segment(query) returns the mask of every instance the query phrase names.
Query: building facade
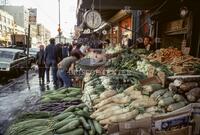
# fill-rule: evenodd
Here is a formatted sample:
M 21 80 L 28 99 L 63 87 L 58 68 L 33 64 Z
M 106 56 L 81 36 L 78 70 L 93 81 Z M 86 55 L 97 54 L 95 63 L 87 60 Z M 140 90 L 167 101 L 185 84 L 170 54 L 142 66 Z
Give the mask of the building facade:
M 0 10 L 0 41 L 2 45 L 6 45 L 9 44 L 10 40 L 11 42 L 10 36 L 14 31 L 14 26 L 15 28 L 14 21 L 14 17 L 8 13 L 2 10 Z
M 41 24 L 37 24 L 37 40 L 38 44 L 42 44 L 47 45 L 50 38 L 51 38 L 51 34 L 49 30 L 48 29 L 44 27 L 45 26 Z
M 18 25 L 24 28 L 27 33 L 28 29 L 29 17 L 29 13 L 28 9 L 27 9 L 23 6 L 12 6 L 2 5 L 1 4 L 0 9 L 7 12 L 14 17 L 14 18 L 16 25 Z

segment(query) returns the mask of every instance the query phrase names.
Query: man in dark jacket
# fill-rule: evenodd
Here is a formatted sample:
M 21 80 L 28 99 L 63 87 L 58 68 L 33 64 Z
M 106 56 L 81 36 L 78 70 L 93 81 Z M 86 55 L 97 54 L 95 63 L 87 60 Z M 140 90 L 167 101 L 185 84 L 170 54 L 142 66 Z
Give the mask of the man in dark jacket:
M 39 72 L 39 79 L 40 83 L 42 79 L 42 82 L 44 82 L 45 68 L 44 54 L 45 54 L 44 50 L 44 46 L 42 45 L 40 45 L 40 51 L 37 53 L 36 58 L 36 62 L 38 66 Z
M 45 52 L 45 59 L 46 73 L 47 83 L 51 82 L 50 81 L 49 76 L 49 72 L 51 66 L 52 68 L 53 82 L 55 86 L 57 83 L 57 68 L 58 58 L 59 60 L 58 55 L 57 48 L 55 44 L 55 39 L 53 38 L 50 39 L 50 44 L 46 47 Z
M 62 50 L 62 59 L 63 59 L 69 56 L 69 50 L 68 46 L 69 48 L 69 43 L 67 43 L 63 45 Z

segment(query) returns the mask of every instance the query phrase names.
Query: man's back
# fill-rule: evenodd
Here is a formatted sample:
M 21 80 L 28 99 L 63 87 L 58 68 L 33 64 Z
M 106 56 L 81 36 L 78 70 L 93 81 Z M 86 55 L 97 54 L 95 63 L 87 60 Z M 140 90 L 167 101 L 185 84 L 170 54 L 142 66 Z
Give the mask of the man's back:
M 57 46 L 56 48 L 55 44 L 50 44 L 46 47 L 45 52 L 45 60 L 53 60 L 57 61 Z

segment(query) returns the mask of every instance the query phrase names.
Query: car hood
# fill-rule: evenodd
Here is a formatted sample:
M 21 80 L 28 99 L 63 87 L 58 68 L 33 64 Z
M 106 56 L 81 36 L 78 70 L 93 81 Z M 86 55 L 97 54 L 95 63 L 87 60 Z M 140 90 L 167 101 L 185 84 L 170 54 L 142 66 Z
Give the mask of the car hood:
M 0 58 L 0 64 L 9 64 L 14 60 L 11 59 Z

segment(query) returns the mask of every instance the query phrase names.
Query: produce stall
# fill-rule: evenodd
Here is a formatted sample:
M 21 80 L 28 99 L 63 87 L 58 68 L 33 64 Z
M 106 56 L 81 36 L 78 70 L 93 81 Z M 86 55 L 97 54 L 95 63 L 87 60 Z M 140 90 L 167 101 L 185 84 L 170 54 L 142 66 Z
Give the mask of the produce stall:
M 34 107 L 27 112 L 20 114 L 18 118 L 10 126 L 7 131 L 6 135 L 27 135 L 31 134 L 40 135 L 99 135 L 105 134 L 122 135 L 160 135 L 164 134 L 169 135 L 186 135 L 199 134 L 200 116 L 199 117 L 200 109 L 200 85 L 199 64 L 200 60 L 191 56 L 184 55 L 178 50 L 174 48 L 162 49 L 156 51 L 150 54 L 145 49 L 136 49 L 122 50 L 119 48 L 114 50 L 107 49 L 103 57 L 95 55 L 88 55 L 79 63 L 80 72 L 84 73 L 84 76 L 82 88 L 70 88 L 66 89 L 62 88 L 54 91 L 45 92 L 44 94 Z M 86 72 L 83 71 L 88 68 L 91 68 Z M 87 67 L 88 59 L 90 64 Z M 101 61 L 106 59 L 106 61 Z M 181 70 L 176 70 L 181 68 Z

